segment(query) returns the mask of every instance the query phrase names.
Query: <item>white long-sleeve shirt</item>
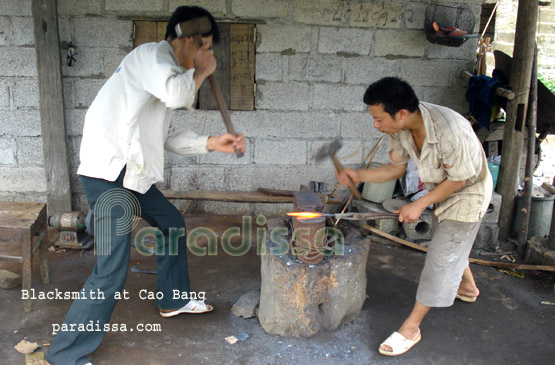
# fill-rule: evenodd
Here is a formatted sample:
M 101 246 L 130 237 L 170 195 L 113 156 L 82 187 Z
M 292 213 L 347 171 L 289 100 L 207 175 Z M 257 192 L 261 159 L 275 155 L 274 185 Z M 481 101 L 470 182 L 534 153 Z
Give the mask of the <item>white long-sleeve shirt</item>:
M 118 177 L 125 165 L 126 171 L 123 183 L 124 187 L 144 194 L 152 185 L 163 180 L 164 172 L 164 149 L 184 156 L 208 152 L 206 146 L 208 136 L 199 136 L 192 131 L 170 128 L 170 122 L 172 109 L 183 107 L 190 108 L 195 100 L 195 82 L 193 78 L 194 69 L 184 70 L 179 64 L 171 45 L 165 41 L 158 43 L 149 43 L 139 46 L 125 57 L 115 72 L 102 87 L 86 114 L 80 153 L 80 165 L 77 172 L 80 175 L 112 181 Z

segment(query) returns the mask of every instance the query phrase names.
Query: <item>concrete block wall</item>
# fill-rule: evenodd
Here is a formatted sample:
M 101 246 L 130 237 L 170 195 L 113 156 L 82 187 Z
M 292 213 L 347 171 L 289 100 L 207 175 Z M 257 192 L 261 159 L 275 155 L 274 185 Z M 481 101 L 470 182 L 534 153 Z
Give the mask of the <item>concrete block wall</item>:
M 460 71 L 473 69 L 475 40 L 471 39 L 458 49 L 427 43 L 423 30 L 424 12 L 431 0 L 373 1 L 321 0 L 193 0 L 186 3 L 205 7 L 221 20 L 251 21 L 257 23 L 255 112 L 232 111 L 231 116 L 236 129 L 247 136 L 248 151 L 242 159 L 214 153 L 187 158 L 167 153 L 165 179 L 159 186 L 166 189 L 187 190 L 253 191 L 257 188 L 296 189 L 312 180 L 324 181 L 326 191 L 331 191 L 336 182 L 331 161 L 315 162 L 314 157 L 320 147 L 336 138 L 341 138 L 344 146 L 338 155 L 347 166 L 359 166 L 381 135 L 372 128 L 372 121 L 361 98 L 368 84 L 386 75 L 400 76 L 412 84 L 421 100 L 443 104 L 462 112 L 467 112 L 464 83 L 459 78 Z M 58 10 L 66 124 L 74 208 L 87 209 L 76 173 L 84 116 L 97 92 L 132 47 L 133 19 L 164 19 L 184 1 L 174 0 L 94 0 L 84 1 L 58 0 Z M 34 43 L 30 0 L 5 0 L 0 5 L 0 149 L 0 199 L 25 200 L 45 200 L 45 190 Z M 218 111 L 174 111 L 173 122 L 202 134 L 219 134 L 225 131 Z M 195 202 L 191 209 L 219 214 L 244 213 L 279 213 L 291 208 L 287 205 Z M 72 68 L 65 65 L 66 51 L 70 42 L 75 48 L 77 61 Z M 468 4 L 477 17 L 480 11 L 481 0 L 471 0 Z M 376 157 L 375 162 L 386 162 L 385 143 Z M 175 201 L 180 209 L 185 204 Z M 455 0 L 444 0 L 453 5 Z

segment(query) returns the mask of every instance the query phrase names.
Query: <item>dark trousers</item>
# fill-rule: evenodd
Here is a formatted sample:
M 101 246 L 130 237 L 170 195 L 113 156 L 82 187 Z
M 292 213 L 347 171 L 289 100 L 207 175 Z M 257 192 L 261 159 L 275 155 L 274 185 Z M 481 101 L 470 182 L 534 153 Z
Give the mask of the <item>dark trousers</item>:
M 46 358 L 50 364 L 59 365 L 85 364 L 89 361 L 87 355 L 93 352 L 100 344 L 105 335 L 105 331 L 62 331 L 65 327 L 77 329 L 79 324 L 86 325 L 92 323 L 95 328 L 103 328 L 109 321 L 117 301 L 114 297 L 115 292 L 121 292 L 126 281 L 130 256 L 131 238 L 131 230 L 121 229 L 122 221 L 129 214 L 129 210 L 117 204 L 104 204 L 113 203 L 125 196 L 136 205 L 140 205 L 140 216 L 153 227 L 157 227 L 163 233 L 164 239 L 159 235 L 159 241 L 165 247 L 157 247 L 159 252 L 156 256 L 157 282 L 157 291 L 164 293 L 164 298 L 155 303 L 162 309 L 175 309 L 186 305 L 188 300 L 172 300 L 172 293 L 174 289 L 184 292 L 190 292 L 187 259 L 186 237 L 182 235 L 177 241 L 177 254 L 170 251 L 169 228 L 174 228 L 184 233 L 185 227 L 183 216 L 163 195 L 154 185 L 144 195 L 123 188 L 124 169 L 116 181 L 112 182 L 100 179 L 80 177 L 90 207 L 95 213 L 94 221 L 95 243 L 97 250 L 97 262 L 92 272 L 86 281 L 83 288 L 88 299 L 78 299 L 74 301 L 64 321 L 64 325 L 53 340 Z M 96 293 L 101 291 L 106 299 L 91 299 L 88 295 L 91 291 Z M 116 193 L 117 199 L 105 200 L 107 190 Z M 97 201 L 102 205 L 111 209 L 95 209 Z M 100 234 L 98 226 L 112 228 Z M 110 248 L 102 256 L 99 248 Z M 130 293 L 129 298 L 137 297 L 138 293 Z

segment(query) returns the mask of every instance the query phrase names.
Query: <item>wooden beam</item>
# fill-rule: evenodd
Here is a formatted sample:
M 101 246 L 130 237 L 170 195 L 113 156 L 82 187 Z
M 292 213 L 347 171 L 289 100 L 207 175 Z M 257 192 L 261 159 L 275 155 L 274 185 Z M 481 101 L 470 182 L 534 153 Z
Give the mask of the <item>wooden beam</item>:
M 272 196 L 259 192 L 231 192 L 209 191 L 180 191 L 162 190 L 162 192 L 166 198 L 171 199 L 200 200 L 232 202 L 255 203 L 293 203 L 293 196 Z M 335 200 L 333 201 L 328 201 L 328 204 L 340 204 L 342 201 Z
M 531 270 L 548 271 L 555 272 L 555 267 L 550 265 L 535 265 L 517 264 L 502 262 L 496 262 L 472 258 L 469 258 L 469 262 L 472 263 L 487 266 L 520 270 Z M 364 224 L 363 228 L 371 232 L 403 245 L 423 252 L 427 252 L 427 248 L 410 242 L 379 230 L 373 227 Z
M 509 100 L 511 100 L 515 98 L 515 94 L 513 91 L 499 87 L 497 88 L 496 89 L 496 95 L 504 97 L 508 99 Z M 469 72 L 465 70 L 464 69 L 461 73 L 461 77 L 465 79 L 468 82 L 471 77 L 476 75 L 473 75 Z
M 516 25 L 512 67 L 509 85 L 516 94 L 515 98 L 507 103 L 506 112 L 507 116 L 504 131 L 502 153 L 497 190 L 502 196 L 502 201 L 498 223 L 500 228 L 499 235 L 499 241 L 506 241 L 509 237 L 513 221 L 514 203 L 517 191 L 517 178 L 519 170 L 524 136 L 524 130 L 530 86 L 536 32 L 538 9 L 538 1 L 519 1 Z
M 66 136 L 65 119 L 63 99 L 62 78 L 58 30 L 57 7 L 56 0 L 32 0 L 32 10 L 34 25 L 35 46 L 40 100 L 40 113 L 43 144 L 44 166 L 46 178 L 48 214 L 71 210 L 71 194 Z

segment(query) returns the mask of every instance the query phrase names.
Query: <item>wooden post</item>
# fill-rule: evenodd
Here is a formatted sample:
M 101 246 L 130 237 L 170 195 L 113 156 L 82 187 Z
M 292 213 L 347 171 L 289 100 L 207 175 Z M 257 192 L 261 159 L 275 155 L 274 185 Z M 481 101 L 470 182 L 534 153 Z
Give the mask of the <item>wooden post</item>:
M 537 45 L 534 50 L 534 58 L 531 79 L 531 87 L 529 97 L 528 122 L 528 139 L 526 165 L 525 168 L 525 184 L 522 196 L 524 200 L 520 212 L 515 212 L 522 218 L 518 221 L 522 224 L 518 229 L 517 250 L 519 254 L 523 254 L 525 250 L 528 237 L 528 226 L 529 222 L 532 198 L 533 182 L 534 160 L 536 145 L 536 124 L 537 102 Z
M 504 130 L 501 165 L 499 174 L 498 191 L 502 196 L 502 202 L 498 224 L 500 228 L 499 235 L 499 241 L 507 241 L 512 226 L 514 205 L 517 188 L 517 178 L 520 167 L 520 162 L 523 145 L 523 134 L 527 105 L 529 94 L 538 12 L 538 1 L 520 1 L 518 9 L 510 84 L 516 95 L 515 99 L 507 102 L 507 117 Z
M 44 165 L 46 178 L 48 214 L 71 210 L 71 194 L 67 150 L 65 120 L 63 100 L 62 80 L 56 0 L 32 0 L 32 11 L 34 22 L 35 45 L 40 101 L 40 111 L 43 145 Z

